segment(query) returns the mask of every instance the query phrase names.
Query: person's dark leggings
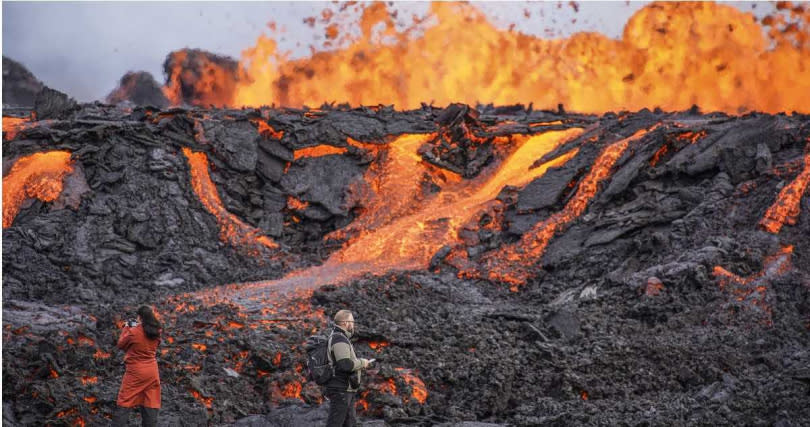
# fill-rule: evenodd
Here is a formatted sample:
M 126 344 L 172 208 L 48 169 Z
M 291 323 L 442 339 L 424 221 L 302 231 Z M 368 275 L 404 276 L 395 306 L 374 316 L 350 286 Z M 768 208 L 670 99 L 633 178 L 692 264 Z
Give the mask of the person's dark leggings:
M 113 415 L 111 423 L 111 427 L 127 427 L 130 413 L 130 410 L 135 408 L 127 408 L 118 406 Z M 155 408 L 149 408 L 139 407 L 142 420 L 142 427 L 157 427 L 157 420 L 159 409 Z
M 330 403 L 328 417 L 326 427 L 354 427 L 356 423 L 355 401 L 356 393 L 352 392 L 327 391 L 326 396 Z

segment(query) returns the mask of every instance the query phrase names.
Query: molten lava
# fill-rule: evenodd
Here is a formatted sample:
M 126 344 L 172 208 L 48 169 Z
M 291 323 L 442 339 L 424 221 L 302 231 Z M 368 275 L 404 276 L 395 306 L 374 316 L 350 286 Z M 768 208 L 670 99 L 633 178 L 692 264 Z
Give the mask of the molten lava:
M 7 176 L 3 177 L 3 229 L 11 226 L 24 201 L 30 198 L 36 198 L 44 202 L 50 202 L 56 200 L 62 191 L 64 178 L 73 171 L 71 153 L 64 151 L 53 151 L 34 154 L 20 158 L 14 164 Z
M 258 230 L 246 224 L 225 209 L 219 197 L 216 186 L 212 181 L 208 172 L 208 161 L 205 153 L 195 153 L 184 147 L 183 152 L 188 159 L 191 172 L 191 180 L 192 188 L 207 211 L 216 217 L 220 227 L 220 238 L 234 246 L 263 247 L 271 249 L 279 248 L 277 244 Z
M 191 395 L 200 402 L 208 409 L 212 409 L 213 405 L 214 397 L 206 397 L 196 390 L 191 388 L 187 389 Z
M 715 266 L 712 273 L 718 281 L 720 289 L 729 292 L 737 303 L 748 303 L 746 307 L 756 309 L 764 314 L 764 324 L 772 325 L 772 309 L 766 300 L 768 285 L 773 278 L 783 275 L 791 269 L 791 259 L 793 251 L 793 245 L 783 246 L 776 254 L 765 257 L 763 270 L 747 277 L 742 277 L 730 272 L 721 266 Z
M 271 138 L 281 140 L 285 133 L 281 131 L 277 131 L 273 128 L 266 122 L 262 120 L 258 119 L 252 119 L 251 121 L 256 124 L 260 135 L 267 138 Z
M 18 132 L 28 126 L 31 120 L 27 118 L 9 117 L 2 117 L 2 122 L 3 140 L 13 140 L 16 136 Z
M 302 390 L 302 383 L 295 381 L 288 383 L 283 386 L 280 391 L 281 396 L 287 398 L 300 399 L 300 395 Z
M 343 147 L 337 147 L 329 145 L 319 145 L 317 146 L 309 147 L 295 150 L 294 155 L 294 159 L 297 160 L 303 158 L 320 157 L 330 155 L 338 155 L 347 153 L 347 148 Z
M 422 380 L 413 374 L 411 370 L 403 368 L 395 368 L 407 385 L 409 385 L 412 389 L 410 397 L 422 404 L 426 402 L 428 395 L 427 388 Z
M 432 255 L 444 245 L 458 241 L 458 231 L 469 219 L 494 199 L 504 186 L 522 186 L 545 173 L 548 168 L 561 165 L 577 153 L 572 151 L 539 167 L 530 168 L 535 161 L 561 144 L 579 135 L 581 129 L 572 129 L 564 131 L 549 132 L 529 137 L 516 136 L 518 148 L 506 159 L 494 173 L 485 174 L 473 180 L 446 184 L 444 189 L 432 198 L 420 200 L 420 180 L 429 168 L 414 151 L 428 136 L 405 136 L 391 144 L 384 173 L 371 185 L 378 191 L 367 211 L 354 222 L 358 226 L 364 233 L 351 240 L 325 263 L 325 268 L 347 265 L 365 266 L 366 271 L 383 271 L 393 268 L 425 268 Z
M 340 25 L 329 24 L 323 51 L 314 51 L 310 57 L 292 60 L 278 49 L 276 40 L 263 35 L 242 54 L 239 74 L 208 64 L 188 64 L 187 58 L 172 58 L 172 66 L 206 70 L 199 78 L 180 78 L 187 69 L 169 70 L 170 80 L 165 94 L 178 105 L 181 84 L 192 85 L 199 104 L 311 106 L 333 101 L 359 105 L 394 104 L 401 109 L 418 109 L 423 101 L 444 105 L 454 102 L 510 105 L 518 102 L 552 109 L 562 102 L 571 111 L 590 113 L 660 107 L 666 110 L 684 110 L 696 104 L 708 111 L 722 111 L 733 114 L 755 110 L 768 112 L 793 111 L 808 112 L 805 94 L 810 93 L 810 57 L 808 50 L 807 11 L 790 12 L 801 15 L 792 23 L 772 17 L 759 24 L 754 16 L 730 5 L 699 2 L 653 3 L 639 10 L 626 24 L 621 39 L 616 40 L 597 33 L 577 33 L 566 39 L 545 39 L 495 27 L 474 5 L 439 2 L 432 4 L 429 18 L 418 20 L 400 31 L 383 2 L 366 5 L 359 23 L 346 23 L 361 30 L 361 36 L 353 41 L 341 35 Z
M 93 384 L 97 384 L 99 379 L 95 376 L 89 377 L 91 376 L 84 376 L 80 378 L 82 385 Z
M 308 202 L 302 201 L 292 196 L 288 196 L 287 200 L 287 204 L 288 208 L 295 210 L 304 210 L 309 206 Z
M 774 234 L 778 234 L 782 227 L 786 224 L 791 225 L 795 225 L 798 219 L 800 212 L 800 205 L 801 199 L 810 181 L 810 150 L 804 155 L 804 169 L 791 183 L 782 188 L 776 200 L 768 209 L 759 224 L 762 229 Z
M 477 214 L 487 209 L 505 186 L 523 186 L 546 172 L 549 168 L 560 166 L 577 154 L 576 148 L 534 168 L 536 160 L 582 133 L 582 129 L 573 128 L 562 131 L 551 131 L 531 136 L 513 135 L 514 150 L 506 159 L 470 180 L 449 179 L 444 182 L 440 192 L 426 196 L 422 194 L 422 180 L 436 172 L 436 167 L 423 161 L 416 151 L 435 135 L 403 135 L 380 150 L 381 160 L 370 166 L 365 177 L 365 187 L 355 189 L 365 209 L 346 229 L 336 231 L 326 238 L 346 239 L 342 248 L 331 255 L 323 265 L 291 273 L 282 281 L 253 283 L 240 288 L 239 292 L 246 296 L 253 292 L 261 293 L 263 288 L 280 285 L 303 289 L 341 281 L 367 273 L 377 273 L 390 270 L 426 268 L 431 257 L 444 245 L 458 243 L 460 229 Z
M 632 141 L 638 140 L 649 131 L 641 130 L 631 136 L 611 144 L 603 150 L 595 161 L 589 172 L 581 182 L 575 194 L 561 211 L 555 213 L 545 220 L 535 225 L 532 229 L 525 233 L 517 244 L 506 246 L 496 252 L 487 255 L 485 261 L 486 278 L 512 284 L 512 290 L 517 290 L 516 285 L 523 284 L 530 275 L 529 269 L 543 254 L 552 237 L 584 212 L 589 202 L 597 192 L 600 183 L 608 177 L 614 164 L 624 152 Z M 473 277 L 478 277 L 482 274 L 477 271 L 465 271 L 461 274 Z
M 389 346 L 390 344 L 389 342 L 385 341 L 371 341 L 369 342 L 368 343 L 369 347 L 374 350 L 379 352 L 380 351 L 384 348 Z

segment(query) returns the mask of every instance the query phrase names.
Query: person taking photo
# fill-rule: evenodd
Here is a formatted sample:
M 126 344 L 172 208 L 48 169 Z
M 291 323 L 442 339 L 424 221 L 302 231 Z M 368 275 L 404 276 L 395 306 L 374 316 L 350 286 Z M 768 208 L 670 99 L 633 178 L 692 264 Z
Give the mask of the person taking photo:
M 143 427 L 156 427 L 158 412 L 161 406 L 161 395 L 160 380 L 156 357 L 156 353 L 162 331 L 160 323 L 150 307 L 144 305 L 137 310 L 138 322 L 128 321 L 121 334 L 116 347 L 126 352 L 124 359 L 126 370 L 122 380 L 117 399 L 117 408 L 113 415 L 111 427 L 127 426 L 131 408 L 140 408 Z

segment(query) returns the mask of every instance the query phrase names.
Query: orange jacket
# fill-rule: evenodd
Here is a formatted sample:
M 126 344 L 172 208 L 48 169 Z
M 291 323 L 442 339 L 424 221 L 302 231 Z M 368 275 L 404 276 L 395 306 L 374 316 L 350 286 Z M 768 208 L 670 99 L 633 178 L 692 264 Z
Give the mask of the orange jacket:
M 160 339 L 151 339 L 147 338 L 141 325 L 134 327 L 125 327 L 122 332 L 117 344 L 118 347 L 126 352 L 124 359 L 126 369 L 119 392 L 117 400 L 117 406 L 130 408 L 140 406 L 148 408 L 161 408 L 161 397 L 160 382 L 156 358 L 156 352 Z

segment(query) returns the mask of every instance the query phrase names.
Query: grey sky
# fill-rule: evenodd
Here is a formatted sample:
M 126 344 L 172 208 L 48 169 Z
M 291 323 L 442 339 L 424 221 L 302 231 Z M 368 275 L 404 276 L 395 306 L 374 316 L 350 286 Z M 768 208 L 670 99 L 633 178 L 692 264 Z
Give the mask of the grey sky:
M 325 2 L 205 2 L 13 2 L 3 1 L 2 54 L 22 63 L 47 85 L 65 92 L 81 101 L 101 99 L 114 88 L 122 75 L 129 70 L 145 70 L 151 72 L 159 82 L 163 83 L 162 62 L 168 52 L 185 47 L 198 48 L 239 58 L 242 50 L 253 45 L 260 34 L 270 34 L 266 23 L 274 21 L 287 30 L 277 37 L 281 49 L 292 53 L 293 58 L 307 55 L 310 45 L 320 45 L 322 32 L 303 23 L 304 18 L 319 15 L 324 8 L 337 9 L 337 5 Z M 578 13 L 566 2 L 480 2 L 475 5 L 492 18 L 492 22 L 503 28 L 514 22 L 518 31 L 539 36 L 566 36 L 578 31 L 596 31 L 618 39 L 627 19 L 647 2 L 580 2 Z M 425 2 L 395 3 L 402 16 L 423 15 L 428 7 Z M 737 4 L 742 10 L 751 11 L 750 4 Z M 530 11 L 531 18 L 524 17 L 524 11 Z

